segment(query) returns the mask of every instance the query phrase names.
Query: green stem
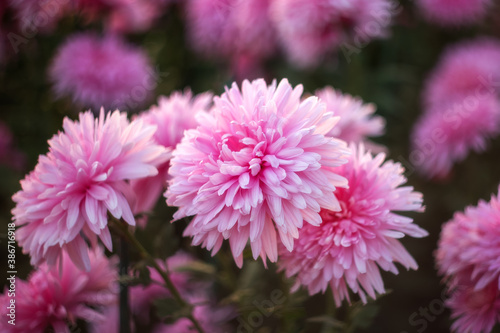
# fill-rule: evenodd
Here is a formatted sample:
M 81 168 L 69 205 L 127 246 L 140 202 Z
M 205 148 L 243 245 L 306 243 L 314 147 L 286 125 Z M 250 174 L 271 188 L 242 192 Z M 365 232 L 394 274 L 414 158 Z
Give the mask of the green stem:
M 185 300 L 184 300 L 170 278 L 167 272 L 163 270 L 153 257 L 129 230 L 126 223 L 113 217 L 109 217 L 111 221 L 118 230 L 123 238 L 127 240 L 139 253 L 142 258 L 159 273 L 168 289 L 173 297 L 178 303 L 182 307 L 189 310 L 185 316 L 187 318 L 191 321 L 199 333 L 204 333 L 203 329 L 193 314 L 193 306 Z

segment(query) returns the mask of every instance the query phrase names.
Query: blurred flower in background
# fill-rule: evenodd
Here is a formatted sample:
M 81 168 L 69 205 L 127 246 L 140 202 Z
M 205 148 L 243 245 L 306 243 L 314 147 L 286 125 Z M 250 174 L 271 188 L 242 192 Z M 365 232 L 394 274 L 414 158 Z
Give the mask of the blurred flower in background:
M 436 24 L 446 26 L 452 26 L 467 25 L 477 23 L 486 16 L 488 9 L 492 7 L 494 1 L 490 0 L 417 0 L 416 4 L 420 9 L 425 17 L 430 21 Z
M 340 120 L 328 135 L 345 141 L 348 143 L 364 143 L 364 146 L 373 152 L 381 152 L 385 148 L 370 141 L 367 137 L 376 137 L 384 134 L 385 120 L 380 116 L 375 115 L 376 108 L 374 104 L 364 104 L 362 100 L 347 94 L 337 91 L 331 87 L 326 87 L 316 91 L 315 94 L 320 100 L 326 104 L 328 110 L 333 112 L 335 116 L 339 116 Z
M 26 165 L 26 156 L 20 151 L 15 147 L 13 135 L 7 125 L 0 120 L 0 164 L 1 164 L 19 171 L 23 170 Z
M 339 200 L 341 211 L 333 211 L 324 208 L 320 213 L 323 222 L 318 226 L 306 224 L 299 231 L 299 237 L 292 252 L 280 246 L 278 266 L 287 276 L 297 278 L 292 292 L 302 286 L 306 287 L 310 295 L 325 291 L 330 285 L 337 308 L 345 298 L 350 303 L 349 289 L 360 297 L 363 303 L 367 302 L 366 294 L 375 300 L 377 294 L 385 293 L 384 285 L 379 269 L 399 274 L 395 263 L 399 263 L 407 269 L 417 269 L 417 263 L 398 240 L 406 235 L 417 237 L 427 236 L 427 232 L 414 224 L 412 219 L 395 213 L 401 211 L 423 211 L 421 193 L 413 191 L 411 186 L 400 187 L 406 182 L 401 165 L 390 160 L 386 161 L 383 153 L 373 156 L 360 145 L 351 144 L 352 153 L 347 164 L 337 167 L 336 171 L 348 180 L 349 187 L 336 189 L 335 194 Z
M 208 112 L 212 102 L 212 94 L 207 92 L 194 96 L 190 90 L 187 89 L 183 92 L 173 92 L 169 97 L 161 96 L 158 99 L 158 105 L 153 105 L 146 111 L 139 114 L 137 118 L 142 120 L 147 124 L 156 126 L 157 128 L 153 137 L 156 142 L 172 151 L 181 140 L 186 130 L 197 127 L 196 115 L 200 112 Z M 153 177 L 149 177 L 131 181 L 132 187 L 137 199 L 133 209 L 134 213 L 146 212 L 152 209 L 166 188 L 170 163 L 167 161 L 158 167 L 158 174 Z
M 146 54 L 140 49 L 127 43 L 119 37 L 112 35 L 101 37 L 87 32 L 70 37 L 59 49 L 52 62 L 49 72 L 50 78 L 54 85 L 54 92 L 59 97 L 67 95 L 71 96 L 75 102 L 86 107 L 90 107 L 97 111 L 102 106 L 108 109 L 119 107 L 124 111 L 143 104 L 151 95 L 155 85 L 156 75 Z M 155 83 L 151 88 L 151 81 Z
M 481 200 L 477 206 L 468 206 L 464 212 L 457 212 L 443 227 L 435 256 L 439 274 L 444 277 L 449 298 L 446 303 L 452 312 L 452 317 L 456 319 L 452 327 L 455 331 L 476 333 L 485 332 L 490 332 L 495 324 L 500 321 L 500 294 L 499 290 L 500 280 L 500 202 L 497 196 L 492 196 L 489 202 Z
M 416 123 L 411 137 L 412 141 L 413 151 L 420 155 L 419 160 L 418 171 L 429 177 L 443 178 L 448 175 L 454 163 L 461 161 L 466 158 L 470 150 L 480 152 L 485 151 L 488 139 L 497 136 L 500 132 L 500 62 L 500 41 L 489 38 L 479 38 L 474 40 L 462 42 L 447 49 L 443 54 L 435 69 L 430 73 L 423 90 L 423 115 Z

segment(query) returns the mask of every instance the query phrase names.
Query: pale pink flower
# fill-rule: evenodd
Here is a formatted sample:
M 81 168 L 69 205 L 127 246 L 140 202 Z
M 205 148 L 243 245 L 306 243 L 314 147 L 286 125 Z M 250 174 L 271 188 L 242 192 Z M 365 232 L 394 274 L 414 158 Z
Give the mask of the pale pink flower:
M 428 20 L 434 23 L 445 26 L 452 26 L 473 24 L 478 22 L 486 16 L 488 9 L 492 4 L 492 0 L 418 0 L 417 5 Z
M 136 107 L 145 102 L 156 85 L 156 76 L 147 56 L 142 50 L 126 43 L 115 35 L 108 35 L 102 38 L 89 33 L 81 33 L 71 37 L 61 46 L 53 60 L 50 69 L 50 78 L 54 84 L 54 90 L 57 96 L 70 95 L 75 102 L 98 109 L 102 106 L 109 108 L 119 107 L 128 109 Z
M 330 285 L 337 307 L 345 299 L 350 302 L 349 289 L 358 295 L 365 304 L 367 295 L 374 299 L 385 291 L 380 269 L 398 274 L 398 270 L 395 263 L 399 263 L 407 269 L 417 269 L 417 264 L 398 239 L 408 235 L 414 237 L 424 237 L 428 233 L 413 223 L 412 219 L 395 213 L 402 211 L 422 211 L 422 195 L 409 186 L 401 186 L 407 181 L 403 175 L 404 169 L 400 164 L 389 161 L 384 162 L 385 155 L 381 153 L 375 156 L 365 151 L 363 146 L 351 145 L 352 154 L 348 163 L 338 168 L 338 173 L 348 179 L 349 189 L 339 188 L 335 193 L 340 203 L 341 211 L 337 212 L 326 209 L 321 210 L 322 223 L 318 226 L 305 224 L 299 232 L 299 237 L 292 252 L 287 251 L 282 245 L 279 252 L 280 257 L 279 268 L 284 271 L 287 277 L 296 276 L 295 290 L 302 286 L 306 287 L 310 295 L 325 291 Z
M 450 298 L 446 304 L 452 309 L 452 317 L 457 318 L 452 327 L 455 331 L 476 333 L 485 332 L 490 332 L 495 323 L 500 321 L 500 295 L 499 291 L 500 279 L 500 202 L 498 196 L 492 196 L 490 202 L 480 201 L 476 207 L 467 207 L 464 213 L 458 211 L 452 219 L 443 226 L 436 254 L 436 261 L 438 269 L 440 275 L 444 276 Z
M 270 15 L 275 24 L 280 38 L 286 50 L 288 58 L 296 65 L 300 67 L 309 67 L 317 65 L 324 57 L 333 52 L 343 43 L 352 44 L 353 37 L 365 44 L 371 39 L 383 37 L 387 34 L 387 29 L 395 10 L 389 0 L 360 0 L 344 1 L 338 0 L 334 1 L 326 0 L 276 0 L 271 3 Z
M 315 95 L 321 99 L 327 106 L 327 110 L 333 112 L 335 116 L 339 116 L 340 119 L 336 126 L 332 129 L 328 135 L 335 137 L 350 143 L 363 143 L 372 150 L 380 151 L 382 148 L 372 142 L 368 141 L 368 137 L 375 137 L 384 134 L 385 121 L 382 117 L 374 114 L 376 109 L 375 105 L 371 103 L 365 105 L 360 98 L 355 98 L 348 94 L 343 94 L 339 91 L 334 90 L 332 87 L 326 87 L 316 91 Z
M 443 104 L 430 109 L 416 123 L 411 137 L 413 162 L 418 171 L 428 177 L 442 178 L 448 175 L 454 163 L 464 160 L 471 150 L 478 152 L 485 151 L 488 139 L 497 136 L 500 132 L 500 103 L 497 96 L 490 94 L 482 96 L 470 95 L 447 105 Z
M 254 259 L 260 255 L 265 262 L 267 257 L 274 263 L 277 259 L 277 248 L 276 231 L 287 250 L 293 250 L 293 242 L 304 222 L 316 225 L 321 223 L 320 208 L 336 211 L 340 209 L 334 193 L 337 186 L 347 186 L 345 179 L 336 174 L 335 168 L 346 162 L 347 147 L 343 141 L 324 136 L 332 129 L 337 120 L 315 96 L 301 101 L 302 85 L 293 88 L 285 78 L 277 85 L 275 80 L 269 87 L 263 79 L 250 82 L 244 80 L 241 91 L 235 83 L 220 97 L 213 98 L 215 105 L 211 113 L 200 116 L 200 125 L 195 129 L 186 131 L 184 138 L 174 151 L 170 169 L 171 180 L 166 195 L 168 204 L 179 207 L 174 216 L 175 221 L 187 216 L 195 216 L 183 234 L 193 237 L 193 244 L 203 246 L 215 254 L 220 248 L 224 239 L 228 239 L 234 257 L 238 266 L 243 264 L 243 250 L 249 240 Z
M 500 41 L 496 39 L 483 37 L 456 44 L 450 47 L 442 54 L 438 63 L 429 75 L 429 77 L 425 83 L 423 91 L 423 98 L 424 106 L 428 108 L 439 104 L 448 103 L 463 99 L 464 95 L 472 95 L 481 96 L 490 94 L 497 95 L 500 91 L 500 65 L 497 63 L 500 58 Z
M 155 127 L 146 125 L 140 120 L 131 122 L 127 120 L 126 114 L 116 111 L 105 116 L 102 108 L 100 116 L 95 119 L 91 111 L 80 114 L 78 122 L 65 118 L 63 125 L 64 132 L 60 132 L 49 140 L 50 152 L 39 157 L 39 162 L 35 169 L 21 181 L 22 189 L 13 196 L 16 206 L 12 211 L 16 225 L 20 227 L 16 234 L 19 245 L 23 247 L 23 251 L 30 254 L 32 265 L 39 265 L 45 258 L 52 266 L 56 261 L 62 249 L 66 250 L 77 266 L 89 270 L 90 262 L 87 253 L 87 240 L 95 245 L 98 236 L 108 249 L 112 248 L 111 236 L 108 227 L 108 213 L 117 219 L 122 219 L 131 226 L 136 224 L 127 198 L 133 195 L 127 180 L 157 175 L 157 166 L 166 160 L 165 148 L 156 144 L 153 140 Z
M 169 149 L 173 149 L 181 141 L 185 130 L 195 128 L 198 124 L 195 117 L 198 112 L 207 112 L 211 104 L 212 98 L 212 94 L 208 93 L 193 96 L 190 90 L 183 92 L 174 92 L 169 97 L 161 96 L 158 100 L 158 105 L 154 105 L 147 111 L 138 116 L 147 124 L 153 125 L 157 127 L 154 137 L 155 142 Z M 168 175 L 169 162 L 167 161 L 158 167 L 159 173 L 155 176 L 136 180 L 131 182 L 132 186 L 137 198 L 134 209 L 134 213 L 145 212 L 152 209 L 165 188 Z
M 117 258 L 109 260 L 104 255 L 102 249 L 97 248 L 88 253 L 90 268 L 88 272 L 81 271 L 76 267 L 67 254 L 63 254 L 61 271 L 56 267 L 50 267 L 43 265 L 30 275 L 28 281 L 16 280 L 15 300 L 16 310 L 16 316 L 15 325 L 8 324 L 6 320 L 2 320 L 0 324 L 1 331 L 6 333 L 45 332 L 51 328 L 57 333 L 70 333 L 69 325 L 74 325 L 78 319 L 94 322 L 105 320 L 97 307 L 110 305 L 115 299 L 118 289 L 115 283 L 118 276 L 116 268 Z M 6 318 L 6 304 L 10 298 L 6 293 L 0 297 L 2 305 L 2 319 Z

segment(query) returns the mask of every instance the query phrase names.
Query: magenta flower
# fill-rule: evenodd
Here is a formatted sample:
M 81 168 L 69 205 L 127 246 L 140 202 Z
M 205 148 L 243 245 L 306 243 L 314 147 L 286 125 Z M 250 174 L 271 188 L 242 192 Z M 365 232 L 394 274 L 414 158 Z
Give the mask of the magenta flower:
M 436 254 L 436 261 L 439 272 L 447 283 L 448 294 L 450 298 L 446 304 L 452 309 L 452 317 L 457 318 L 452 327 L 455 331 L 476 333 L 485 332 L 490 332 L 495 323 L 500 321 L 500 295 L 499 291 L 500 279 L 500 227 L 500 202 L 498 196 L 492 196 L 490 202 L 480 201 L 476 207 L 467 207 L 464 213 L 457 212 L 452 219 L 443 226 Z
M 111 236 L 108 227 L 108 213 L 118 219 L 122 219 L 132 226 L 136 224 L 127 198 L 131 198 L 133 194 L 127 180 L 157 175 L 157 166 L 164 162 L 167 157 L 164 147 L 157 145 L 153 140 L 155 127 L 146 125 L 141 121 L 128 122 L 126 114 L 116 111 L 105 116 L 102 108 L 100 116 L 96 119 L 90 111 L 80 114 L 79 121 L 64 120 L 63 126 L 64 130 L 49 140 L 50 152 L 40 156 L 38 165 L 21 183 L 22 189 L 13 196 L 16 206 L 12 211 L 16 225 L 20 227 L 17 231 L 17 240 L 25 253 L 30 253 L 32 265 L 39 265 L 45 258 L 52 266 L 64 248 L 78 267 L 88 270 L 90 267 L 86 239 L 95 245 L 98 236 L 108 249 L 112 248 Z
M 488 9 L 492 4 L 492 0 L 418 0 L 417 4 L 425 17 L 430 21 L 437 24 L 445 26 L 452 26 L 473 24 L 478 22 L 486 16 Z
M 112 303 L 116 298 L 118 287 L 115 283 L 118 277 L 116 267 L 116 257 L 109 260 L 104 255 L 102 249 L 97 248 L 87 253 L 90 264 L 88 272 L 80 271 L 66 254 L 62 254 L 62 271 L 55 267 L 50 267 L 43 265 L 30 275 L 28 281 L 16 280 L 16 294 L 15 298 L 16 312 L 15 325 L 9 325 L 5 319 L 0 322 L 1 331 L 7 333 L 44 332 L 52 328 L 57 333 L 66 333 L 70 332 L 68 325 L 74 325 L 78 319 L 94 322 L 105 320 L 98 308 Z M 2 318 L 8 318 L 5 313 L 10 297 L 5 293 L 0 298 Z
M 321 99 L 326 105 L 328 110 L 333 112 L 335 116 L 339 116 L 340 119 L 336 126 L 330 131 L 329 135 L 340 139 L 350 143 L 362 143 L 373 151 L 381 151 L 383 148 L 369 141 L 368 137 L 380 136 L 384 133 L 385 121 L 382 117 L 374 115 L 376 108 L 374 104 L 363 104 L 363 101 L 348 94 L 343 94 L 339 91 L 334 90 L 332 87 L 327 87 L 316 91 L 315 95 Z
M 161 96 L 158 100 L 158 106 L 154 105 L 147 111 L 138 116 L 147 124 L 153 125 L 157 127 L 154 137 L 155 142 L 169 149 L 173 149 L 181 140 L 185 130 L 197 127 L 196 114 L 199 112 L 205 112 L 209 109 L 212 99 L 212 94 L 208 93 L 204 93 L 193 97 L 191 90 L 186 90 L 184 93 L 180 92 L 173 92 L 170 97 Z M 169 162 L 167 161 L 158 167 L 159 172 L 156 176 L 135 180 L 131 182 L 132 186 L 137 198 L 134 209 L 134 213 L 145 212 L 152 209 L 166 186 L 166 182 L 168 175 Z
M 384 153 L 373 156 L 364 150 L 363 146 L 350 145 L 353 152 L 348 163 L 338 168 L 338 173 L 348 179 L 349 188 L 339 188 L 335 193 L 340 203 L 341 210 L 337 212 L 326 209 L 321 210 L 322 223 L 318 226 L 305 224 L 299 232 L 299 237 L 292 252 L 287 251 L 282 245 L 279 250 L 280 260 L 278 264 L 280 270 L 284 271 L 287 277 L 296 276 L 295 290 L 302 286 L 306 287 L 311 295 L 325 291 L 330 285 L 337 307 L 345 298 L 350 303 L 349 289 L 358 295 L 365 304 L 367 300 L 366 295 L 374 299 L 385 290 L 379 269 L 397 274 L 398 270 L 395 263 L 399 263 L 407 269 L 417 269 L 417 264 L 398 240 L 406 235 L 414 237 L 423 237 L 427 235 L 426 231 L 412 223 L 412 219 L 395 213 L 395 211 L 422 211 L 422 195 L 408 186 L 401 187 L 407 181 L 403 175 L 404 170 L 399 163 L 388 161 L 384 162 Z
M 288 57 L 292 63 L 300 67 L 310 67 L 315 66 L 344 43 L 351 45 L 353 37 L 366 43 L 373 38 L 384 37 L 394 11 L 390 2 L 386 0 L 363 0 L 341 1 L 313 0 L 276 0 L 271 3 L 270 15 L 277 28 L 279 38 L 284 46 Z
M 497 97 L 492 95 L 486 95 L 479 98 L 475 96 L 468 96 L 448 106 L 435 107 L 425 114 L 421 118 L 416 124 L 411 138 L 412 142 L 412 153 L 414 157 L 414 164 L 419 172 L 429 177 L 444 178 L 448 175 L 454 163 L 464 160 L 471 149 L 479 153 L 486 149 L 489 138 L 496 137 L 500 132 L 500 103 Z
M 19 29 L 23 32 L 28 31 L 31 33 L 33 31 L 45 33 L 50 33 L 54 31 L 58 22 L 62 17 L 70 12 L 72 8 L 72 4 L 68 1 L 48 0 L 44 1 L 34 0 L 7 0 L 7 1 L 13 9 L 19 25 Z
M 277 86 L 275 81 L 268 87 L 263 79 L 251 82 L 244 80 L 241 92 L 236 83 L 221 96 L 214 99 L 215 105 L 210 114 L 202 114 L 200 125 L 195 129 L 186 131 L 184 138 L 174 151 L 169 173 L 172 177 L 166 195 L 168 204 L 179 207 L 174 216 L 175 221 L 187 216 L 195 216 L 183 234 L 193 237 L 193 244 L 203 246 L 215 254 L 220 248 L 224 239 L 228 239 L 234 257 L 238 266 L 243 264 L 243 250 L 249 239 L 254 259 L 261 255 L 264 261 L 267 257 L 274 263 L 277 259 L 277 248 L 276 231 L 287 249 L 292 250 L 294 240 L 305 222 L 315 225 L 321 224 L 320 208 L 336 211 L 340 209 L 334 194 L 337 186 L 346 186 L 346 180 L 336 174 L 335 168 L 346 162 L 345 157 L 348 152 L 345 142 L 325 136 L 338 121 L 315 96 L 301 101 L 302 85 L 293 88 L 285 78 Z
M 54 90 L 57 96 L 70 95 L 75 102 L 98 109 L 102 106 L 109 108 L 119 107 L 128 109 L 137 107 L 147 99 L 156 85 L 156 76 L 145 53 L 141 50 L 130 45 L 113 35 L 109 35 L 102 38 L 88 33 L 81 33 L 73 36 L 62 45 L 53 60 L 50 70 L 50 78 L 54 84 Z

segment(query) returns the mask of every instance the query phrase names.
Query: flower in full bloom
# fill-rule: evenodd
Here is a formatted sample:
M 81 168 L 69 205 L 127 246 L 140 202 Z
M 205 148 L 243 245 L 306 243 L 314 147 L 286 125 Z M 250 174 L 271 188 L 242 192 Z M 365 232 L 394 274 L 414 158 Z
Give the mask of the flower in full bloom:
M 387 28 L 390 23 L 394 10 L 390 1 L 384 0 L 363 0 L 341 1 L 315 0 L 276 0 L 271 3 L 270 15 L 276 26 L 279 37 L 286 50 L 289 59 L 296 65 L 302 67 L 311 67 L 318 64 L 325 56 L 334 51 L 343 43 L 350 45 L 352 38 L 360 39 L 365 43 L 374 38 L 384 37 L 387 33 Z
M 81 271 L 76 267 L 67 254 L 63 254 L 62 259 L 63 264 L 61 270 L 43 264 L 34 272 L 30 275 L 28 281 L 16 279 L 15 316 L 15 325 L 8 324 L 6 319 L 0 322 L 0 330 L 5 333 L 44 332 L 52 328 L 56 333 L 66 333 L 70 331 L 68 325 L 74 325 L 78 319 L 94 322 L 105 320 L 100 312 L 99 307 L 107 306 L 116 300 L 118 289 L 115 283 L 118 277 L 116 266 L 117 258 L 107 259 L 100 247 L 88 252 L 90 267 L 88 272 Z M 11 299 L 6 292 L 0 298 L 2 317 L 6 317 L 4 313 L 8 310 L 6 305 Z
M 102 108 L 100 116 L 95 119 L 91 111 L 80 114 L 78 122 L 66 118 L 63 124 L 64 132 L 60 132 L 49 140 L 50 152 L 40 156 L 38 165 L 21 183 L 22 189 L 13 196 L 16 205 L 12 212 L 14 221 L 19 228 L 16 233 L 18 244 L 23 247 L 23 251 L 30 254 L 32 265 L 39 265 L 45 258 L 50 265 L 55 263 L 62 249 L 66 250 L 77 266 L 89 270 L 90 262 L 86 249 L 88 240 L 95 245 L 98 236 L 108 249 L 112 248 L 111 236 L 108 227 L 108 214 L 131 225 L 135 225 L 135 220 L 127 199 L 133 195 L 128 180 L 156 175 L 158 166 L 168 157 L 164 148 L 153 141 L 155 126 L 145 125 L 141 120 L 129 122 L 125 114 L 118 111 L 104 115 Z
M 488 8 L 492 5 L 492 0 L 418 0 L 417 4 L 425 17 L 430 21 L 443 26 L 452 26 L 472 24 L 477 22 L 486 16 Z
M 339 116 L 340 119 L 336 126 L 330 131 L 329 135 L 343 140 L 349 143 L 359 143 L 363 142 L 367 148 L 371 148 L 371 150 L 381 150 L 381 148 L 372 142 L 368 141 L 368 137 L 374 137 L 382 135 L 384 131 L 385 121 L 382 117 L 374 115 L 376 108 L 374 104 L 364 104 L 362 100 L 340 92 L 335 90 L 331 87 L 326 87 L 316 91 L 315 95 L 321 99 L 326 105 L 328 110 L 333 112 L 335 116 Z
M 83 33 L 72 36 L 61 46 L 52 62 L 50 69 L 50 77 L 54 84 L 54 91 L 59 96 L 68 95 L 72 97 L 75 102 L 98 109 L 102 106 L 106 108 L 135 108 L 146 100 L 156 85 L 156 75 L 145 53 L 141 50 L 126 43 L 115 35 L 108 35 L 102 38 L 88 33 Z
M 418 165 L 418 171 L 428 177 L 434 178 L 445 178 L 449 173 L 454 163 L 464 160 L 471 149 L 479 153 L 486 149 L 488 139 L 497 136 L 500 132 L 500 102 L 497 96 L 489 95 L 479 97 L 472 95 L 447 106 L 443 105 L 430 110 L 419 119 L 415 125 L 412 135 L 412 155 L 414 165 Z
M 498 196 L 492 196 L 490 202 L 480 201 L 477 206 L 467 207 L 464 213 L 458 211 L 452 219 L 443 226 L 436 254 L 436 260 L 438 271 L 446 280 L 449 297 L 446 303 L 452 312 L 452 317 L 457 318 L 452 328 L 456 331 L 473 333 L 490 332 L 495 323 L 500 321 L 500 293 L 499 289 L 500 281 L 500 202 Z
M 298 236 L 298 231 L 305 224 L 319 225 L 322 221 L 319 213 L 322 208 L 336 211 L 340 209 L 334 192 L 338 186 L 346 186 L 346 180 L 336 174 L 335 168 L 346 162 L 346 156 L 349 152 L 344 141 L 325 136 L 339 120 L 326 110 L 326 106 L 315 96 L 302 100 L 302 85 L 293 88 L 285 78 L 277 85 L 275 80 L 269 87 L 264 80 L 260 79 L 251 82 L 244 80 L 241 91 L 235 83 L 220 97 L 215 97 L 213 111 L 200 117 L 200 125 L 195 129 L 186 131 L 185 136 L 174 152 L 169 173 L 172 177 L 166 194 L 168 204 L 179 207 L 174 216 L 175 221 L 186 216 L 195 216 L 183 234 L 193 237 L 193 244 L 201 245 L 215 253 L 219 250 L 224 239 L 228 239 L 236 263 L 241 267 L 243 260 L 242 252 L 249 240 L 254 259 L 261 255 L 264 263 L 268 257 L 274 263 L 277 259 L 277 245 L 276 232 L 287 249 L 292 250 L 294 241 Z
M 333 211 L 324 208 L 320 213 L 323 221 L 320 226 L 306 225 L 299 231 L 299 237 L 292 252 L 280 247 L 278 263 L 280 270 L 284 271 L 287 277 L 296 276 L 295 290 L 302 286 L 306 287 L 311 295 L 325 291 L 330 285 L 337 307 L 345 298 L 350 302 L 349 289 L 358 294 L 362 301 L 366 303 L 366 294 L 375 300 L 376 295 L 385 292 L 382 278 L 379 269 L 397 274 L 398 270 L 395 263 L 399 263 L 407 269 L 417 269 L 417 264 L 398 239 L 408 235 L 415 237 L 427 236 L 427 232 L 413 223 L 412 219 L 395 213 L 397 211 L 422 211 L 422 195 L 409 186 L 401 186 L 407 181 L 403 175 L 404 170 L 400 164 L 389 161 L 384 162 L 384 153 L 373 156 L 364 149 L 363 145 L 357 146 L 351 144 L 352 154 L 348 163 L 338 168 L 338 173 L 348 179 L 349 188 L 339 188 L 335 193 L 340 203 L 341 211 Z
M 169 149 L 173 149 L 181 140 L 185 130 L 197 127 L 196 114 L 199 112 L 207 112 L 212 102 L 212 94 L 208 93 L 193 96 L 190 90 L 183 92 L 174 92 L 169 97 L 161 96 L 158 100 L 158 106 L 154 105 L 147 111 L 138 116 L 147 124 L 153 125 L 157 127 L 154 138 L 157 143 Z M 159 172 L 156 176 L 135 180 L 131 182 L 132 186 L 137 198 L 134 209 L 134 213 L 145 212 L 152 209 L 163 191 L 167 180 L 168 174 L 169 162 L 167 161 L 158 167 Z

